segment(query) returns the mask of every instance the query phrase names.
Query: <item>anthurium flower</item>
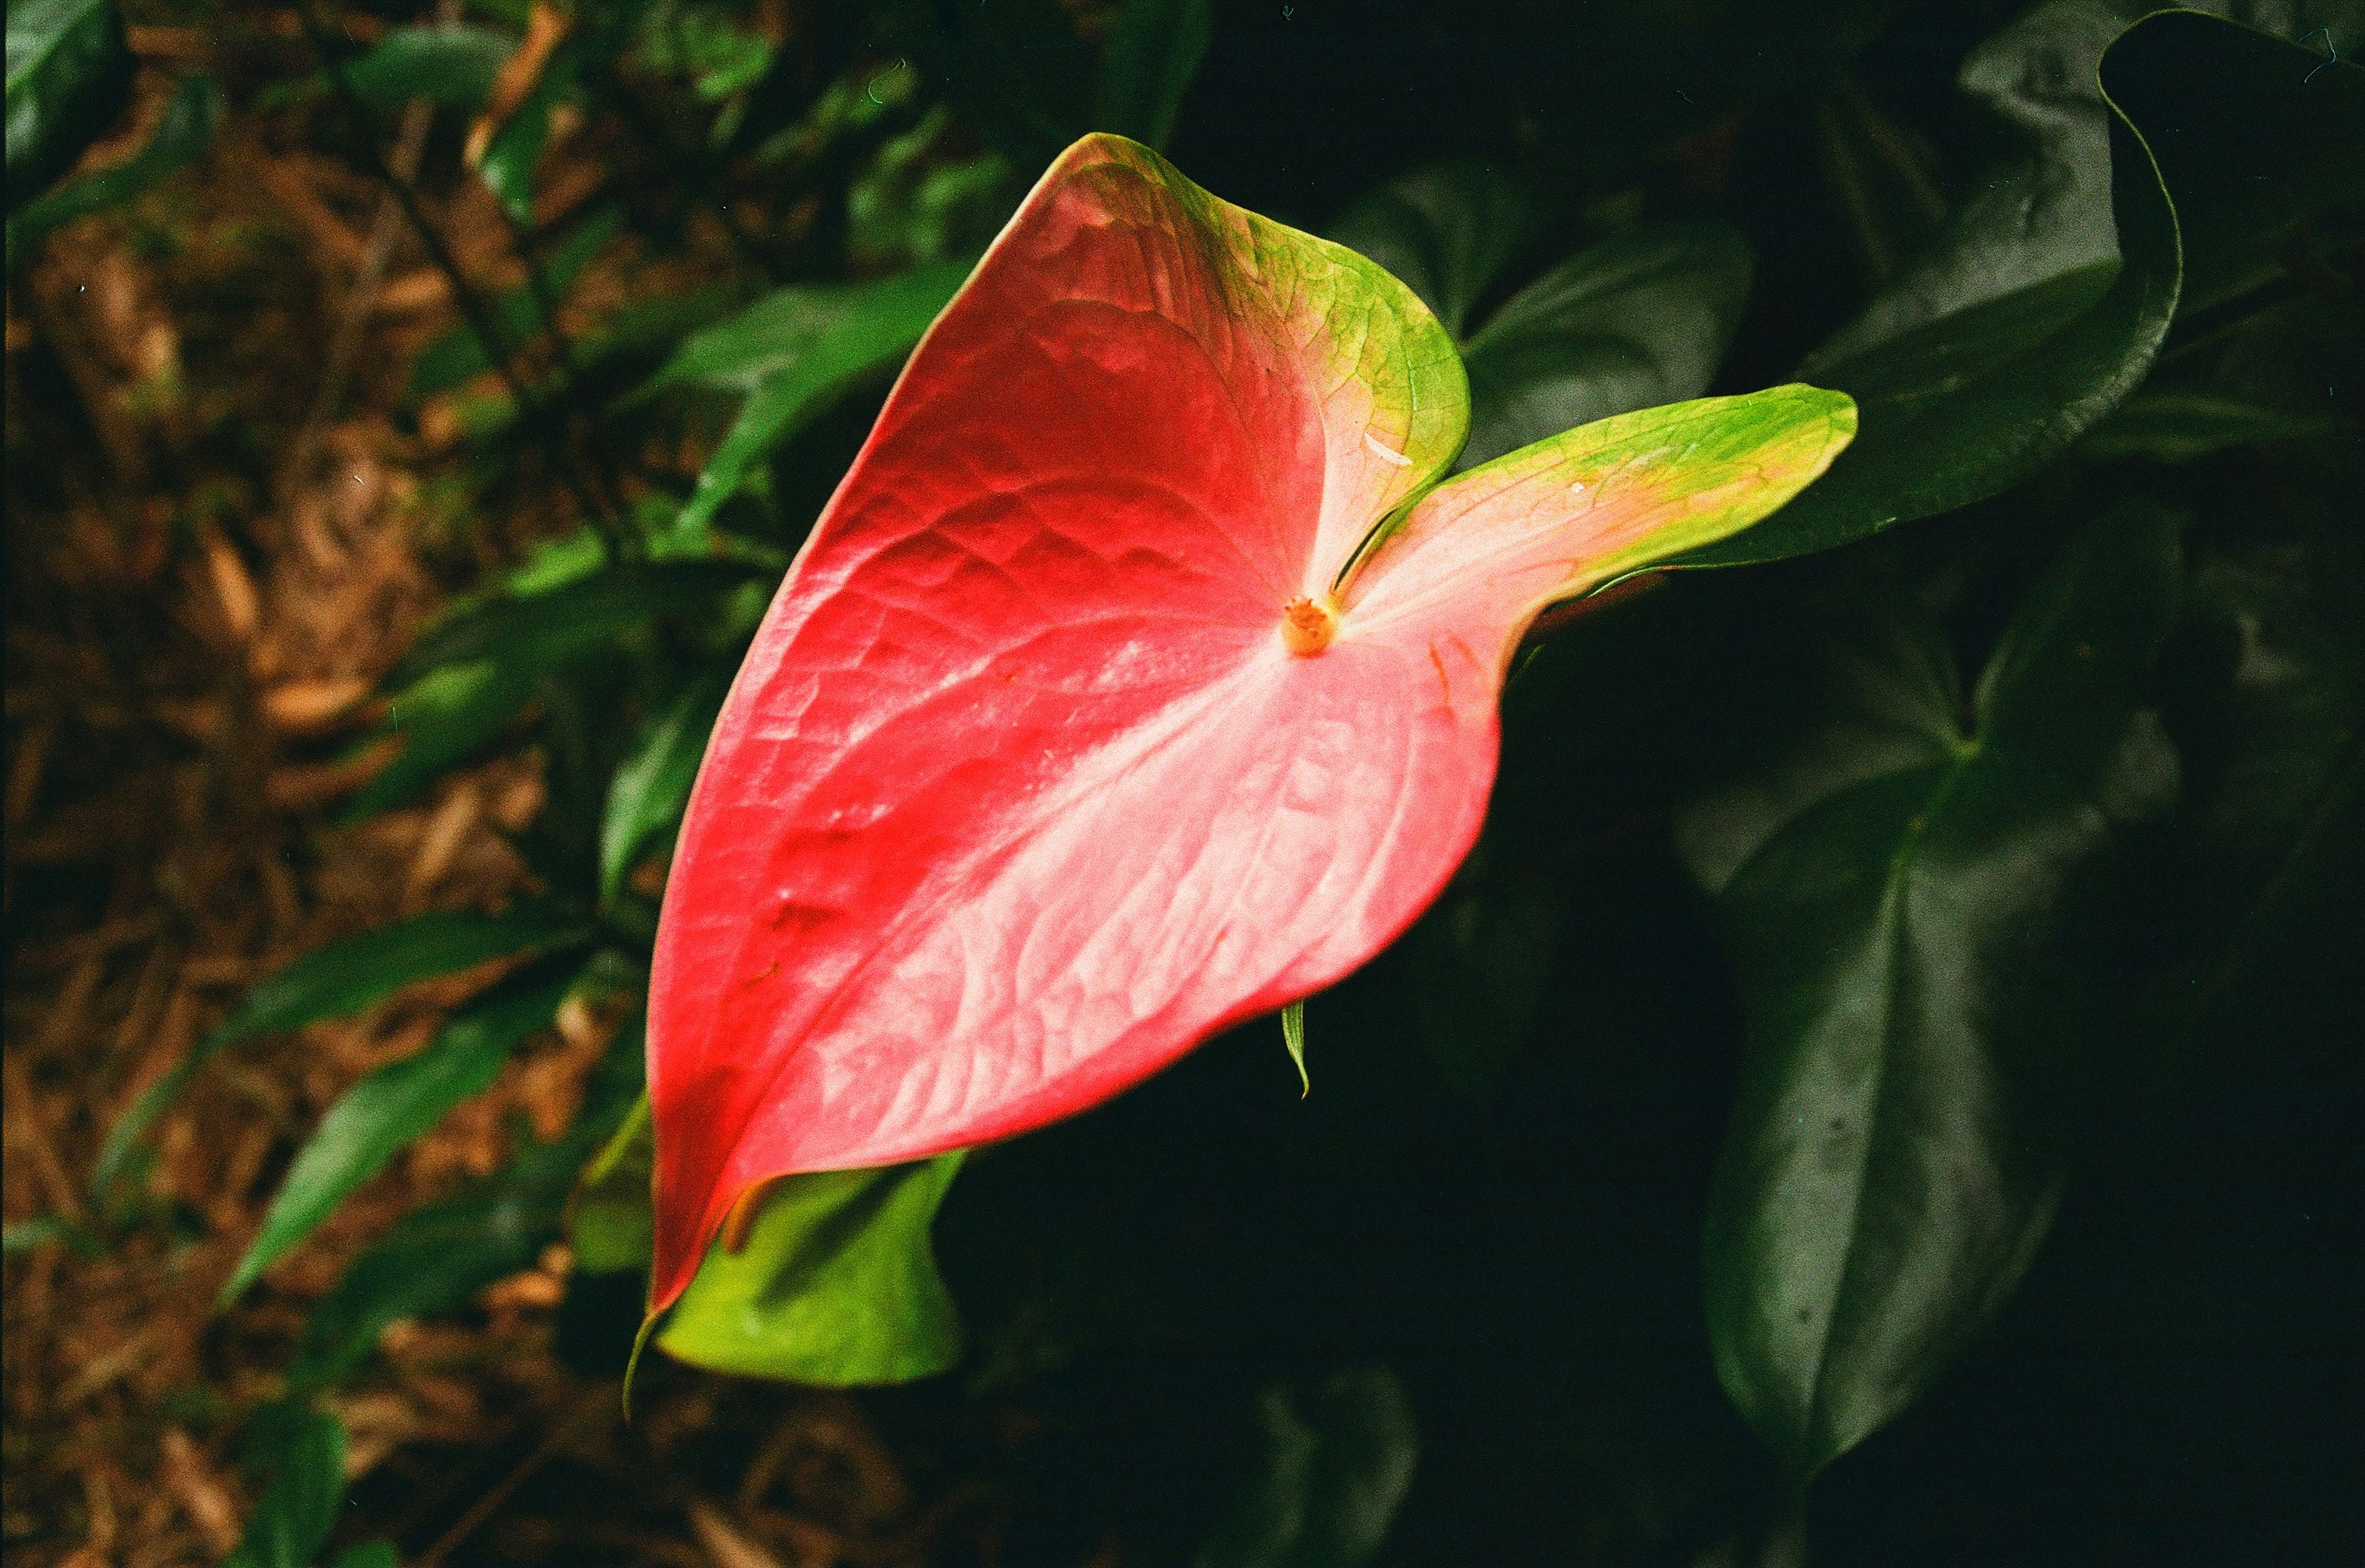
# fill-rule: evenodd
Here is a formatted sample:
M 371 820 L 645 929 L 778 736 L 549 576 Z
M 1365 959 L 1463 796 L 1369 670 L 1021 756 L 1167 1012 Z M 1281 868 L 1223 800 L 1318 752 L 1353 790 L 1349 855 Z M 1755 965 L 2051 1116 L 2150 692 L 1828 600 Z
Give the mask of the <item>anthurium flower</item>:
M 1802 386 L 1655 409 L 1587 425 L 1440 483 L 1466 431 L 1467 383 L 1447 334 L 1411 292 L 1362 256 L 1213 198 L 1139 144 L 1094 135 L 1058 159 L 913 353 L 869 439 L 780 588 L 719 719 L 679 836 L 654 960 L 648 1064 L 657 1140 L 653 1305 L 672 1302 L 734 1209 L 774 1177 L 906 1160 L 1026 1130 L 1104 1101 L 1226 1028 L 1343 978 L 1404 930 L 1441 889 L 1478 833 L 1497 758 L 1497 699 L 1514 647 L 1539 609 L 1750 525 L 1818 476 L 1855 429 L 1848 399 Z

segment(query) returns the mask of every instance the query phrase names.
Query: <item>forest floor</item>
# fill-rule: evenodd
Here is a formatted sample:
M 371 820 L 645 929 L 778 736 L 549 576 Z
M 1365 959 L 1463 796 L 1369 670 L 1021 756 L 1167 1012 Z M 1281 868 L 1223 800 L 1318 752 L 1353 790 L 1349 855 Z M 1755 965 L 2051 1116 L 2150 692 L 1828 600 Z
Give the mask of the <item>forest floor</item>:
M 241 1420 L 273 1394 L 310 1305 L 395 1217 L 499 1163 L 517 1127 L 549 1135 L 568 1119 L 604 1039 L 600 1020 L 578 1014 L 519 1053 L 495 1088 L 430 1133 L 232 1309 L 214 1306 L 295 1146 L 333 1098 L 375 1067 L 419 1047 L 472 980 L 419 986 L 357 1017 L 225 1054 L 163 1120 L 145 1198 L 133 1214 L 94 1214 L 90 1175 L 106 1129 L 259 977 L 320 942 L 428 908 L 498 905 L 524 875 L 501 837 L 534 817 L 542 791 L 531 765 L 488 764 L 411 808 L 345 825 L 339 806 L 367 775 L 373 684 L 450 591 L 562 521 L 528 488 L 499 517 L 451 516 L 452 438 L 432 409 L 404 418 L 398 399 L 412 353 L 455 319 L 449 291 L 381 189 L 341 161 L 232 118 L 206 161 L 131 210 L 70 226 L 9 286 L 7 323 L 6 1007 L 6 1014 L 5 1545 L 12 1565 L 212 1562 L 235 1546 L 253 1494 L 235 1454 Z M 370 1377 L 334 1401 L 351 1433 L 352 1540 L 390 1534 L 410 1564 L 593 1561 L 747 1567 L 993 1560 L 992 1490 L 882 1437 L 875 1402 L 659 1371 L 623 1423 L 616 1379 L 570 1372 L 553 1346 L 569 1259 L 554 1247 L 536 1268 L 485 1290 L 466 1322 L 396 1325 Z M 438 193 L 432 215 L 478 284 L 501 286 L 508 235 L 479 185 Z M 166 75 L 207 46 L 175 28 L 143 28 L 140 100 L 119 134 L 129 144 L 162 106 Z

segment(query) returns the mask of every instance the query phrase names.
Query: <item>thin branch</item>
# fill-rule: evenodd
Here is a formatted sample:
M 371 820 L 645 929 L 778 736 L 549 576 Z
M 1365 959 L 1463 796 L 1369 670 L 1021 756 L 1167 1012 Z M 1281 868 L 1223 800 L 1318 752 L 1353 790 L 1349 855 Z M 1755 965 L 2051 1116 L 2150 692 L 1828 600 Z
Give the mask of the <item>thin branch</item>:
M 489 308 L 468 282 L 441 234 L 426 218 L 412 184 L 398 179 L 380 153 L 371 116 L 353 87 L 342 59 L 318 14 L 315 0 L 305 0 L 297 12 L 310 46 L 321 60 L 331 87 L 356 129 L 363 155 L 371 174 L 394 195 L 406 219 L 433 263 L 444 276 L 462 316 L 485 348 L 488 360 L 530 424 L 546 424 L 546 408 L 510 361 L 510 351 Z M 587 484 L 563 438 L 552 443 L 560 477 L 613 555 L 622 544 L 616 521 Z
M 596 69 L 597 79 L 631 134 L 665 165 L 685 174 L 743 255 L 773 285 L 786 280 L 782 268 L 733 217 L 703 154 L 681 152 L 635 97 L 611 65 L 602 64 Z

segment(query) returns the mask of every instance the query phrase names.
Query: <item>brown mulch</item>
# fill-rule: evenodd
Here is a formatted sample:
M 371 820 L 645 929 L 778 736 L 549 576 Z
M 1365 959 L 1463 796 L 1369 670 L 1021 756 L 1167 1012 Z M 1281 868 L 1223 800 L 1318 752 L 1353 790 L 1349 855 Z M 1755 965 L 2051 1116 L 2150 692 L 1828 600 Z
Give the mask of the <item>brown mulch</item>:
M 570 1115 L 602 1039 L 596 1020 L 574 1017 L 520 1052 L 493 1092 L 459 1109 L 227 1313 L 212 1305 L 294 1151 L 326 1105 L 364 1073 L 421 1045 L 472 980 L 420 986 L 358 1017 L 227 1052 L 158 1125 L 146 1204 L 131 1216 L 93 1214 L 89 1175 L 106 1127 L 260 977 L 318 943 L 427 908 L 498 905 L 526 875 L 499 835 L 533 820 L 542 790 L 530 758 L 489 763 L 409 808 L 343 826 L 336 811 L 368 771 L 352 754 L 372 716 L 371 686 L 454 583 L 566 522 L 566 498 L 527 487 L 495 519 L 454 515 L 453 458 L 437 419 L 402 420 L 396 400 L 413 352 L 454 319 L 448 291 L 363 173 L 268 125 L 234 118 L 206 163 L 118 215 L 86 220 L 57 235 L 8 291 L 5 1218 L 56 1217 L 96 1238 L 18 1249 L 5 1261 L 5 1549 L 12 1565 L 215 1562 L 234 1545 L 256 1490 L 235 1457 L 242 1418 L 274 1395 L 309 1306 L 397 1216 L 499 1163 L 518 1120 L 547 1136 Z M 669 1368 L 644 1376 L 634 1426 L 622 1424 L 615 1379 L 569 1372 L 553 1348 L 568 1259 L 554 1247 L 537 1269 L 488 1289 L 465 1321 L 397 1325 L 374 1369 L 334 1400 L 352 1432 L 353 1540 L 390 1533 L 409 1562 L 545 1562 L 822 1565 L 992 1560 L 997 1501 L 977 1480 L 917 1472 L 881 1439 L 871 1406 L 844 1395 L 741 1386 Z M 509 282 L 507 232 L 478 186 L 448 180 L 432 210 L 483 286 Z M 159 68 L 207 43 L 166 28 L 134 39 L 151 57 L 120 151 L 169 90 Z

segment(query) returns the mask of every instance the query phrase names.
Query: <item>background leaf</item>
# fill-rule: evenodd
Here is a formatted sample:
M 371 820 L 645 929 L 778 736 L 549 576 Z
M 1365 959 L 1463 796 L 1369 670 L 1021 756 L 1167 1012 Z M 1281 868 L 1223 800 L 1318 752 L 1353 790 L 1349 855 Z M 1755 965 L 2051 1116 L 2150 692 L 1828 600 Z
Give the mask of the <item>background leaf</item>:
M 1695 868 L 1718 899 L 1748 1018 L 1743 1080 L 1710 1205 L 1707 1247 L 1708 1314 L 1720 1378 L 1751 1422 L 1802 1480 L 1890 1418 L 1930 1384 L 2018 1279 L 2049 1220 L 2058 1175 L 2031 1112 L 2031 1074 L 2079 1049 L 2079 1040 L 2046 1038 L 2031 977 L 2083 873 L 2110 845 L 2114 825 L 2161 810 L 2175 787 L 2175 756 L 2139 697 L 2175 608 L 2177 532 L 2165 516 L 2134 508 L 2081 532 L 2019 607 L 1980 682 L 1965 734 L 1948 653 L 1925 633 L 1894 623 L 1886 646 L 1841 654 L 1839 722 L 1809 731 L 1782 762 L 1690 814 L 1682 836 Z
M 6 166 L 8 209 L 13 213 L 64 174 L 112 121 L 121 106 L 132 75 L 133 64 L 113 0 L 19 0 L 8 7 L 6 39 Z
M 668 705 L 647 721 L 612 778 L 600 829 L 600 879 L 602 898 L 613 898 L 634 858 L 651 838 L 679 822 L 730 679 L 719 671 L 690 680 Z
M 1709 390 L 1748 299 L 1753 263 L 1747 239 L 1727 224 L 1699 222 L 1642 226 L 1587 247 L 1511 297 L 1463 347 L 1472 396 L 1471 435 L 1459 465 L 1464 469 L 1571 428 L 1616 414 L 1696 398 Z
M 392 1157 L 440 1122 L 452 1108 L 488 1088 L 518 1043 L 547 1025 L 581 968 L 578 958 L 563 956 L 510 977 L 454 1014 L 421 1051 L 376 1070 L 334 1102 L 287 1171 L 258 1233 L 217 1299 L 224 1305 L 234 1300 L 269 1266 L 326 1220 L 353 1191 L 379 1171 Z
M 416 403 L 463 385 L 492 368 L 493 356 L 472 325 L 464 320 L 428 344 L 413 363 L 405 398 Z M 543 262 L 544 280 L 556 304 L 596 254 L 617 233 L 623 214 L 610 206 L 592 212 L 558 241 Z M 503 353 L 512 353 L 533 340 L 547 327 L 535 289 L 527 284 L 505 291 L 492 305 L 491 317 Z
M 368 1358 L 386 1326 L 401 1319 L 452 1310 L 493 1281 L 529 1268 L 562 1232 L 566 1205 L 579 1170 L 622 1122 L 638 1088 L 643 1031 L 637 1018 L 618 1033 L 594 1079 L 584 1110 L 563 1135 L 547 1142 L 526 1141 L 497 1173 L 404 1217 L 383 1239 L 355 1260 L 308 1320 L 288 1376 L 291 1388 L 316 1390 L 341 1380 Z
M 1112 22 L 1104 47 L 1093 129 L 1113 131 L 1161 150 L 1170 139 L 1184 96 L 1198 70 L 1212 37 L 1212 0 L 1124 0 Z
M 128 159 L 78 178 L 35 199 L 8 218 L 6 242 L 12 268 L 21 257 L 23 249 L 73 218 L 120 206 L 196 158 L 210 140 L 223 109 L 219 85 L 210 75 L 199 74 L 185 78 L 176 89 L 148 140 Z
M 1492 165 L 1465 160 L 1424 165 L 1351 205 L 1328 226 L 1328 236 L 1384 267 L 1418 294 L 1458 341 L 1489 286 L 1533 232 L 1541 217 L 1535 202 L 1514 179 Z
M 693 334 L 651 384 L 652 390 L 680 384 L 744 388 L 749 395 L 732 427 L 709 458 L 678 526 L 686 531 L 701 528 L 718 507 L 738 490 L 751 467 L 828 405 L 860 382 L 901 363 L 970 274 L 973 262 L 965 258 L 863 285 L 779 290 L 732 319 Z
M 343 1423 L 325 1410 L 290 1410 L 266 1424 L 264 1452 L 258 1456 L 271 1478 L 237 1548 L 224 1562 L 222 1568 L 310 1568 L 334 1529 L 344 1496 L 347 1435 Z
M 347 82 L 358 96 L 374 106 L 391 107 L 423 99 L 446 108 L 474 110 L 485 102 L 501 65 L 517 48 L 517 39 L 491 29 L 463 23 L 441 23 L 395 28 L 346 67 Z
M 1418 1456 L 1417 1428 L 1399 1380 L 1384 1367 L 1345 1370 L 1326 1380 L 1306 1412 L 1284 1384 L 1269 1384 L 1256 1400 L 1260 1439 L 1250 1481 L 1198 1552 L 1196 1568 L 1353 1568 L 1378 1556 L 1393 1518 L 1409 1487 Z
M 741 1251 L 712 1250 L 660 1330 L 655 1343 L 675 1358 L 709 1370 L 828 1386 L 905 1383 L 945 1371 L 958 1358 L 962 1339 L 958 1312 L 937 1270 L 929 1238 L 930 1225 L 964 1157 L 958 1151 L 911 1165 L 796 1176 L 771 1185 Z
M 465 969 L 499 958 L 549 951 L 587 938 L 591 927 L 579 914 L 555 904 L 523 903 L 505 913 L 436 912 L 387 925 L 318 948 L 252 987 L 233 1009 L 179 1064 L 139 1098 L 110 1132 L 93 1179 L 94 1188 L 105 1193 L 124 1174 L 140 1138 L 210 1056 L 240 1039 L 268 1032 L 286 1032 L 323 1019 L 350 1015 L 416 981 Z

